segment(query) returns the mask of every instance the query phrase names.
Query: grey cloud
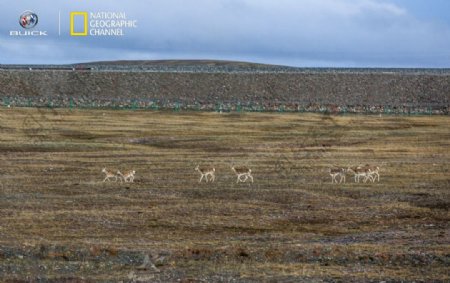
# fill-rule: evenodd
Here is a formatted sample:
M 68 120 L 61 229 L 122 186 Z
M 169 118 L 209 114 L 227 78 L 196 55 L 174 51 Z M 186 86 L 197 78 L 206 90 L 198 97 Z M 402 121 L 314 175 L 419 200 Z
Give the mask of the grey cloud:
M 449 67 L 450 26 L 417 20 L 407 9 L 386 1 L 364 0 L 250 0 L 192 0 L 138 1 L 99 0 L 86 2 L 65 1 L 56 5 L 54 1 L 44 0 L 39 2 L 40 19 L 50 19 L 46 24 L 54 35 L 58 29 L 54 22 L 58 12 L 62 10 L 64 36 L 53 36 L 42 41 L 24 41 L 28 44 L 32 42 L 34 47 L 25 51 L 17 49 L 24 40 L 12 39 L 5 35 L 10 27 L 6 25 L 1 26 L 0 52 L 9 58 L 0 57 L 1 61 L 11 63 L 25 59 L 39 63 L 119 59 L 200 58 L 234 59 L 301 66 L 366 66 Z M 69 12 L 74 10 L 101 11 L 125 11 L 129 17 L 137 19 L 139 28 L 131 31 L 123 38 L 75 38 L 67 36 Z M 2 22 L 16 20 L 18 11 L 25 7 L 37 5 L 35 1 L 25 0 L 21 4 L 0 5 L 0 15 Z

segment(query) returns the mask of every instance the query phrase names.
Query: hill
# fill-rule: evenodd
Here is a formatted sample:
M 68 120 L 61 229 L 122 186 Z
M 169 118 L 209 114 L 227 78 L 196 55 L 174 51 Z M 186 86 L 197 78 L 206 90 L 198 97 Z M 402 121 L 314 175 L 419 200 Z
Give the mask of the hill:
M 393 109 L 397 112 L 430 112 L 443 114 L 447 113 L 450 100 L 450 71 L 446 69 L 354 69 L 300 68 L 243 62 L 204 60 L 159 60 L 157 61 L 116 61 L 92 62 L 69 65 L 0 65 L 0 93 L 3 105 L 22 106 L 40 106 L 51 105 L 61 107 L 108 107 L 173 108 L 177 105 L 185 109 L 214 110 L 221 105 L 226 109 L 240 109 L 242 105 L 261 111 L 285 110 L 294 111 L 323 111 L 328 107 L 330 111 L 388 113 Z

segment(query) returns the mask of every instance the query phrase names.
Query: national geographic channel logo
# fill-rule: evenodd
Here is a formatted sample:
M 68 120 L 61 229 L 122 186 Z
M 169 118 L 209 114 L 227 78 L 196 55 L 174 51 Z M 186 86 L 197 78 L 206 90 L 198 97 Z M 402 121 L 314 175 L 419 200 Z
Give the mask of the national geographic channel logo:
M 22 13 L 19 17 L 19 25 L 24 29 L 22 30 L 11 30 L 10 32 L 10 36 L 48 36 L 47 31 L 37 30 L 31 30 L 38 25 L 39 19 L 37 14 L 31 11 L 27 10 Z
M 128 18 L 125 12 L 83 12 L 79 11 L 70 13 L 70 36 L 125 36 L 125 29 L 130 29 L 137 28 L 137 20 L 128 19 Z

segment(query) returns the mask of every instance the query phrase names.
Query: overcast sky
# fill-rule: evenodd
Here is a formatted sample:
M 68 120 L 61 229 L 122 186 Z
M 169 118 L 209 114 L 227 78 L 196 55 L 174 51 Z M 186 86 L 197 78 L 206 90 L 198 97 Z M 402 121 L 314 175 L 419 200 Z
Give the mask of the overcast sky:
M 18 1 L 0 0 L 0 64 L 41 64 L 72 63 L 105 60 L 213 59 L 246 61 L 306 67 L 429 67 L 450 68 L 450 0 L 125 0 L 22 0 Z M 69 36 L 70 24 L 70 15 L 72 11 L 98 12 L 102 11 L 125 12 L 128 19 L 137 20 L 137 29 L 125 30 L 125 37 L 73 37 Z M 10 31 L 25 31 L 18 23 L 19 15 L 26 10 L 31 10 L 39 16 L 39 23 L 33 30 L 48 31 L 48 37 L 10 37 Z M 59 13 L 62 17 L 59 26 Z

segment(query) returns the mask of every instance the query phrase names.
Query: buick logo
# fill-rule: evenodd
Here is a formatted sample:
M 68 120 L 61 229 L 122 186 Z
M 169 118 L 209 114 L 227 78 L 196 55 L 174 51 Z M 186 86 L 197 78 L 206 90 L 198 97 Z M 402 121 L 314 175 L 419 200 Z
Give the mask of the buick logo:
M 30 29 L 36 26 L 38 22 L 38 16 L 34 13 L 30 11 L 26 11 L 22 13 L 19 19 L 19 23 L 22 27 L 26 29 Z

